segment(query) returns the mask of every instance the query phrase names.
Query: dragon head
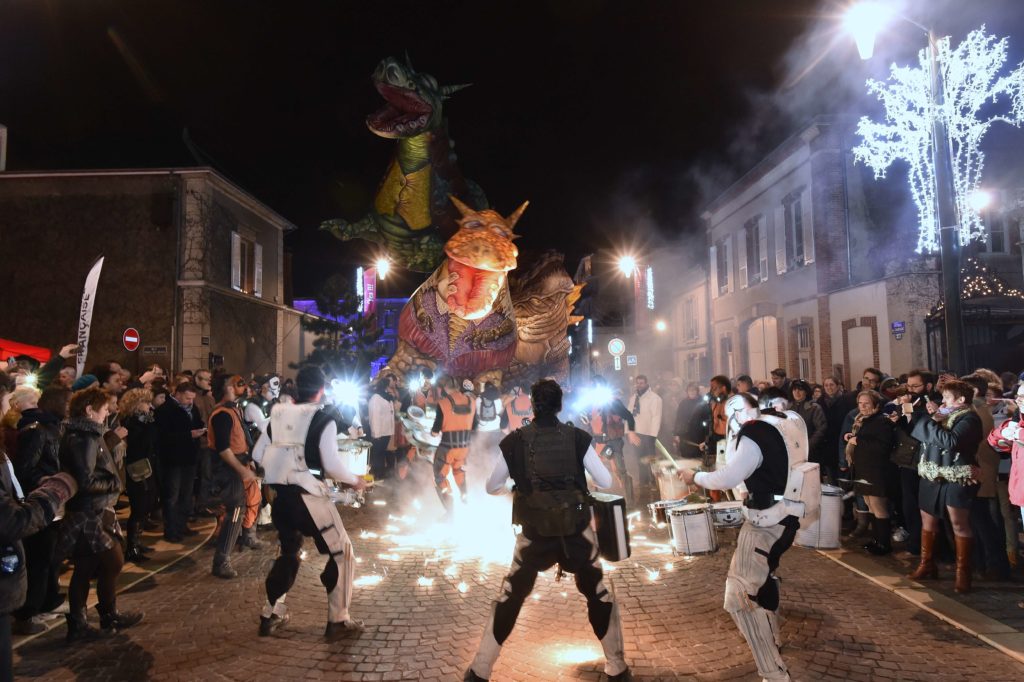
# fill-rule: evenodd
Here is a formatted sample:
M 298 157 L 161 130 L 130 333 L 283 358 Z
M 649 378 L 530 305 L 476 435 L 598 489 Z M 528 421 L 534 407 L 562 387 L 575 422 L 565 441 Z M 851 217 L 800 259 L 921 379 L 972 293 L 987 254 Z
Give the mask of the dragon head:
M 479 319 L 490 312 L 496 299 L 506 282 L 506 274 L 517 266 L 518 248 L 512 243 L 517 237 L 512 230 L 529 203 L 524 203 L 506 219 L 491 209 L 476 211 L 452 196 L 451 200 L 462 216 L 458 221 L 459 229 L 446 243 L 445 250 L 448 257 L 449 286 L 446 297 L 451 310 L 465 319 Z
M 443 101 L 451 94 L 469 85 L 440 86 L 432 75 L 416 73 L 407 57 L 404 63 L 392 57 L 387 57 L 378 64 L 373 75 L 374 86 L 385 101 L 384 107 L 367 117 L 367 125 L 374 134 L 389 139 L 413 137 L 438 126 L 441 122 Z

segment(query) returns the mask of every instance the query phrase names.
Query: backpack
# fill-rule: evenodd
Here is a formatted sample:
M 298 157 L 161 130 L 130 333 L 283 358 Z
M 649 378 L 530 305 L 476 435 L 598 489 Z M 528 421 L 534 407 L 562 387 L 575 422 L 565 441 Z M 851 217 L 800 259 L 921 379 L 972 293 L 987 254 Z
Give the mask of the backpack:
M 561 425 L 554 429 L 539 430 L 533 424 L 521 429 L 527 477 L 530 481 L 531 492 L 515 491 L 513 501 L 513 523 L 530 526 L 542 537 L 563 537 L 576 533 L 589 522 L 591 516 L 589 494 L 578 487 L 575 469 L 578 465 L 575 458 L 575 440 L 573 426 Z

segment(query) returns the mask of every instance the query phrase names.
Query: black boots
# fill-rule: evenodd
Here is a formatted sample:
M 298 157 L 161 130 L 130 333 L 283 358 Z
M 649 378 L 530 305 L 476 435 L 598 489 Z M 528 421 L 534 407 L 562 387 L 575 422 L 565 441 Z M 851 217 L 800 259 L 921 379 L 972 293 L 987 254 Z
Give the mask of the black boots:
M 129 542 L 124 557 L 125 561 L 131 562 L 137 564 L 145 561 L 149 558 L 145 554 L 142 546 L 137 543 Z
M 70 644 L 77 641 L 90 641 L 103 637 L 104 633 L 89 625 L 87 619 L 87 613 L 85 609 L 73 610 L 66 614 L 67 627 L 66 642 Z
M 265 544 L 257 538 L 255 526 L 248 528 L 243 528 L 241 532 L 240 544 L 242 548 L 246 548 L 254 550 L 261 549 Z
M 102 630 L 106 633 L 115 633 L 128 628 L 142 621 L 144 614 L 141 612 L 130 612 L 132 611 L 118 612 L 115 608 L 111 609 L 107 609 L 97 606 L 96 609 L 100 616 L 100 625 Z
M 862 547 L 875 556 L 880 556 L 890 554 L 892 550 L 891 541 L 891 519 L 874 517 L 873 523 L 874 539 Z

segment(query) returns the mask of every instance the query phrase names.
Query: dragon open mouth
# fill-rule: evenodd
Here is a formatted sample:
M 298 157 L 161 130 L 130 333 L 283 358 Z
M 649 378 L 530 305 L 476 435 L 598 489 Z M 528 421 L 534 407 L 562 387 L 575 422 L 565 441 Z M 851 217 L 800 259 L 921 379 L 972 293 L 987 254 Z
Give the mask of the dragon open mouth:
M 432 106 L 419 97 L 415 91 L 378 82 L 375 87 L 385 101 L 384 107 L 367 117 L 367 125 L 374 133 L 386 137 L 406 137 L 417 134 L 425 129 L 433 112 Z
M 505 282 L 506 273 L 478 269 L 450 257 L 448 261 L 448 288 L 445 298 L 450 311 L 466 320 L 480 319 L 489 314 Z

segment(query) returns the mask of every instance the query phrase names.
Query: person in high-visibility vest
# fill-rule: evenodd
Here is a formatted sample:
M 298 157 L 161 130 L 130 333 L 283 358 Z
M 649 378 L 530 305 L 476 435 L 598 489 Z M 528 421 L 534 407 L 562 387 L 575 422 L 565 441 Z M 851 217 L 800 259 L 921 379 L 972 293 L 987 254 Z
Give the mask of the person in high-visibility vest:
M 471 437 L 476 427 L 476 416 L 475 401 L 459 390 L 451 377 L 446 376 L 439 383 L 444 395 L 439 400 L 436 414 L 432 429 L 432 435 L 441 435 L 441 441 L 435 453 L 433 467 L 436 490 L 449 518 L 453 508 L 453 498 L 448 476 L 451 472 L 464 502 L 467 494 L 465 464 Z
M 530 423 L 534 418 L 532 401 L 529 392 L 525 390 L 521 383 L 518 382 L 512 386 L 504 407 L 504 417 L 507 422 L 504 429 L 506 433 L 510 433 Z

